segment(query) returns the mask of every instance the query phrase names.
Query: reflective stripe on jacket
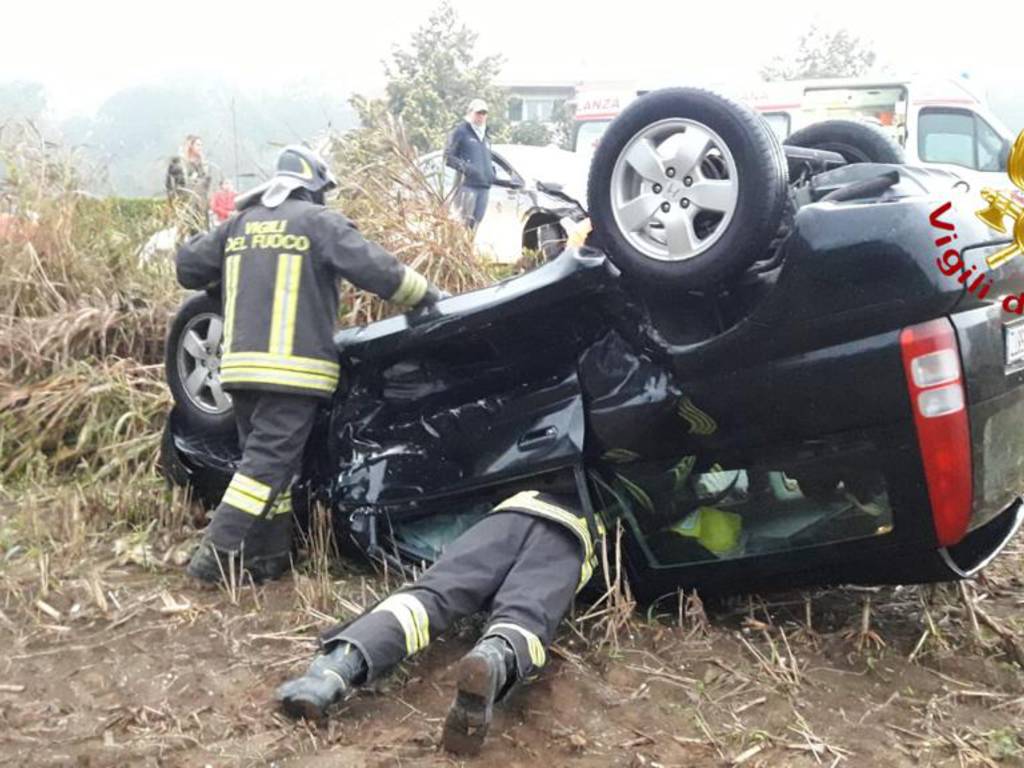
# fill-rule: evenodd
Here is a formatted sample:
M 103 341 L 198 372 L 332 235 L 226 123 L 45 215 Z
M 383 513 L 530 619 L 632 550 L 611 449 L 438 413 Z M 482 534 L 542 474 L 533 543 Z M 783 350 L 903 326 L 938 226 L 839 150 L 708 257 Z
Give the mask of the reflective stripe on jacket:
M 221 282 L 225 326 L 220 378 L 225 389 L 255 389 L 331 397 L 339 379 L 339 366 L 333 337 L 339 305 L 339 279 L 409 308 L 436 294 L 426 279 L 376 244 L 364 239 L 347 217 L 306 200 L 290 199 L 273 209 L 258 205 L 247 208 L 209 233 L 190 239 L 177 253 L 177 278 L 185 288 L 201 288 Z
M 577 592 L 581 590 L 592 576 L 598 564 L 597 547 L 599 543 L 592 540 L 587 520 L 584 514 L 557 502 L 553 496 L 536 491 L 522 491 L 510 497 L 494 507 L 493 512 L 514 511 L 534 515 L 557 522 L 566 528 L 579 540 L 583 550 L 583 560 Z M 597 518 L 598 537 L 604 537 L 605 530 L 601 520 Z

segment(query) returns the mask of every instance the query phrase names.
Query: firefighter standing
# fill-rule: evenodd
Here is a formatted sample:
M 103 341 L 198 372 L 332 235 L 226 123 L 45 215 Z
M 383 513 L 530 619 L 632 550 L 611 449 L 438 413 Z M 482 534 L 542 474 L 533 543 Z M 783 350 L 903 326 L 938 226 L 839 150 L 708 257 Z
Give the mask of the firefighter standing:
M 575 595 L 592 576 L 597 562 L 594 538 L 604 530 L 596 523 L 591 527 L 574 495 L 522 491 L 501 502 L 485 517 L 448 546 L 441 558 L 411 586 L 400 589 L 352 622 L 329 629 L 320 639 L 324 653 L 315 659 L 304 676 L 284 683 L 276 693 L 284 711 L 294 717 L 322 718 L 328 707 L 347 698 L 354 688 L 371 681 L 422 649 L 456 620 L 487 608 L 490 615 L 481 640 L 459 663 L 456 670 L 457 691 L 444 725 L 443 742 L 448 750 L 466 755 L 478 753 L 491 720 L 493 703 L 505 697 L 515 683 L 532 678 L 545 665 L 548 648 Z
M 422 276 L 377 245 L 364 239 L 348 219 L 324 206 L 324 194 L 337 183 L 324 161 L 303 146 L 283 149 L 274 178 L 238 199 L 239 214 L 209 233 L 191 238 L 177 253 L 177 277 L 183 287 L 199 289 L 220 282 L 225 325 L 220 377 L 224 389 L 231 391 L 243 457 L 188 568 L 188 573 L 204 582 L 218 582 L 232 569 L 244 566 L 256 581 L 277 578 L 289 569 L 291 558 L 291 489 L 319 405 L 334 394 L 340 369 L 332 338 L 339 305 L 339 278 L 403 306 L 429 306 L 442 295 Z

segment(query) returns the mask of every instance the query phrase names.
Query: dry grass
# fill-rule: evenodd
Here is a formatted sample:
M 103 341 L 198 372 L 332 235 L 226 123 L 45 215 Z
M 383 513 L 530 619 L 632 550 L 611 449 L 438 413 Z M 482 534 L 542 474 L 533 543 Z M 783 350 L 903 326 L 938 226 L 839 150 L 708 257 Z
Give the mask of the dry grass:
M 0 316 L 0 369 L 10 381 L 26 382 L 51 376 L 75 362 L 116 358 L 132 359 L 144 365 L 162 363 L 164 341 L 169 315 L 167 307 L 144 304 L 133 307 L 102 301 L 85 303 L 42 317 Z
M 1 211 L 10 218 L 0 243 L 0 316 L 44 317 L 89 305 L 135 307 L 137 303 L 168 306 L 178 296 L 168 267 L 141 267 L 135 256 L 143 238 L 169 223 L 169 213 L 160 206 L 113 199 L 100 201 L 80 189 L 81 161 L 73 154 L 47 142 L 30 125 L 10 123 L 0 127 L 0 160 L 9 173 L 2 190 Z
M 385 117 L 378 126 L 373 126 L 375 141 L 372 154 L 355 139 L 339 139 L 334 142 L 332 152 L 342 185 L 339 194 L 341 210 L 358 224 L 364 236 L 379 243 L 405 263 L 419 271 L 440 288 L 452 294 L 462 293 L 493 283 L 496 271 L 475 257 L 471 235 L 461 223 L 452 217 L 448 201 L 417 164 L 417 157 L 400 123 Z M 346 285 L 343 296 L 344 314 L 342 320 L 345 325 L 365 324 L 402 310 Z
M 36 484 L 73 476 L 77 482 L 125 481 L 153 475 L 160 418 L 170 404 L 160 364 L 169 313 L 180 295 L 167 265 L 140 266 L 135 256 L 142 236 L 164 223 L 152 205 L 97 200 L 80 191 L 77 158 L 46 142 L 29 124 L 6 124 L 0 132 L 0 159 L 9 172 L 2 192 L 9 224 L 0 243 L 0 488 Z
M 603 578 L 603 593 L 586 612 L 575 620 L 581 634 L 589 639 L 598 647 L 608 647 L 614 654 L 620 650 L 620 637 L 631 635 L 634 628 L 636 604 L 625 576 L 623 556 L 623 527 L 618 521 L 613 529 L 614 541 L 609 541 L 611 534 L 601 540 L 601 555 L 600 572 L 594 578 Z
M 115 480 L 122 481 L 138 475 L 152 474 L 157 456 L 161 421 L 170 404 L 161 366 L 144 366 L 132 360 L 111 359 L 100 363 L 77 362 L 37 383 L 26 385 L 0 384 L 0 482 L 24 479 L 42 482 L 51 474 L 87 473 L 93 481 Z

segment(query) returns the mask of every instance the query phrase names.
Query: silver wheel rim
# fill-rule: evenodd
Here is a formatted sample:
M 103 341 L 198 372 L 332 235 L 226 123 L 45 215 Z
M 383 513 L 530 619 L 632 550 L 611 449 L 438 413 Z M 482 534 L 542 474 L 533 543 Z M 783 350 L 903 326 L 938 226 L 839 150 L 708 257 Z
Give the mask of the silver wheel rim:
M 232 407 L 230 397 L 222 388 L 219 376 L 223 331 L 223 320 L 219 315 L 212 313 L 200 313 L 187 322 L 178 342 L 177 357 L 178 372 L 186 398 L 193 407 L 205 413 L 218 416 L 228 413 Z
M 737 165 L 729 148 L 719 135 L 702 123 L 682 118 L 671 118 L 649 125 L 629 140 L 618 157 L 611 176 L 611 202 L 615 224 L 630 245 L 649 258 L 669 262 L 687 261 L 703 253 L 721 239 L 731 223 L 737 204 L 740 180 Z

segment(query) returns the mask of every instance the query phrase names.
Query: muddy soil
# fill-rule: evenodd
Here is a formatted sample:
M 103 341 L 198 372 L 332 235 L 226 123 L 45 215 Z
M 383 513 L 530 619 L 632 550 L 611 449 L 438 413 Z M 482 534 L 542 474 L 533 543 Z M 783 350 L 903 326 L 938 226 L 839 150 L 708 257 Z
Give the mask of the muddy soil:
M 438 749 L 439 728 L 452 695 L 451 666 L 472 644 L 477 625 L 470 621 L 373 689 L 363 691 L 324 723 L 294 723 L 279 716 L 271 702 L 275 686 L 304 668 L 330 615 L 348 615 L 386 591 L 379 575 L 350 566 L 328 580 L 304 576 L 238 592 L 197 590 L 182 576 L 173 551 L 155 559 L 112 556 L 109 542 L 97 539 L 69 558 L 27 551 L 4 562 L 0 608 L 0 764 L 23 766 L 492 766 L 904 766 L 1024 765 L 1024 677 L 1020 665 L 1023 556 L 1019 548 L 1004 554 L 965 595 L 957 585 L 934 588 L 836 589 L 740 598 L 712 605 L 666 606 L 661 613 L 639 609 L 613 633 L 591 622 L 566 624 L 540 680 L 519 690 L 499 712 L 482 756 L 462 763 Z

